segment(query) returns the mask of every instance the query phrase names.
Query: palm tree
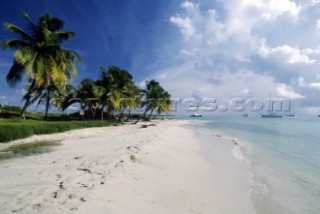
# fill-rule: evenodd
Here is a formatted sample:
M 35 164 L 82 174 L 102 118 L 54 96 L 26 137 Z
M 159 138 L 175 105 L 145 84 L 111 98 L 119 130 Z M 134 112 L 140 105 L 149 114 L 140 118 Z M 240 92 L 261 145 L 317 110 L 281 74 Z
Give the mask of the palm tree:
M 101 72 L 100 76 L 96 82 L 95 81 L 96 86 L 94 89 L 94 93 L 99 99 L 99 101 L 98 106 L 100 107 L 101 119 L 102 121 L 104 117 L 103 112 L 104 114 L 104 109 L 107 104 L 107 103 L 109 96 L 110 88 L 111 88 L 108 76 L 108 73 L 106 69 L 102 66 L 100 66 L 100 72 Z
M 75 32 L 63 32 L 64 23 L 61 19 L 55 18 L 49 14 L 45 14 L 39 17 L 37 25 L 33 22 L 27 13 L 23 12 L 21 13 L 26 20 L 28 25 L 25 30 L 11 23 L 4 23 L 4 27 L 11 32 L 17 34 L 19 38 L 7 39 L 0 43 L 6 48 L 15 50 L 13 64 L 8 73 L 6 79 L 10 86 L 14 87 L 17 83 L 21 81 L 24 74 L 30 79 L 31 83 L 25 99 L 25 103 L 20 114 L 21 117 L 31 103 L 31 99 L 35 96 L 31 93 L 36 88 L 41 88 L 46 89 L 53 86 L 63 93 L 66 89 L 68 82 L 71 81 L 73 76 L 77 74 L 77 71 L 73 63 L 81 61 L 80 56 L 75 52 L 71 50 L 65 49 L 61 46 L 62 42 L 69 40 L 75 37 Z
M 94 119 L 98 100 L 95 93 L 95 86 L 96 88 L 95 81 L 87 78 L 82 80 L 80 84 L 75 88 L 72 89 L 72 92 L 68 93 L 63 102 L 63 109 L 65 110 L 70 106 L 76 103 L 80 103 L 80 111 L 86 112 L 87 111 L 91 113 L 92 119 Z
M 150 112 L 148 118 L 149 121 L 152 115 L 152 114 L 156 109 L 156 116 L 162 113 L 166 113 L 170 112 L 170 108 L 172 104 L 172 102 L 170 98 L 170 94 L 162 88 L 158 81 L 152 80 L 147 82 L 146 81 L 145 100 L 142 105 L 143 106 L 145 107 L 145 111 L 143 115 L 143 116 L 146 120 L 146 115 L 148 111 Z
M 137 89 L 133 87 L 134 85 L 133 78 L 131 74 L 125 70 L 118 68 L 120 67 L 112 66 L 107 69 L 101 66 L 100 68 L 101 72 L 100 78 L 96 82 L 97 87 L 96 88 L 96 93 L 99 96 L 101 104 L 101 119 L 103 119 L 103 113 L 104 107 L 107 107 L 107 113 L 110 118 L 114 111 L 120 111 L 129 105 L 134 106 L 133 103 L 129 103 L 128 99 L 133 97 L 132 93 Z
M 46 88 L 41 90 L 41 95 L 38 100 L 38 105 L 45 103 L 45 118 L 47 118 L 50 105 L 53 104 L 58 108 L 61 109 L 63 108 L 63 99 L 66 95 L 67 94 L 60 92 L 62 91 L 58 89 L 56 85 L 51 83 L 51 84 L 46 87 Z M 68 88 L 70 87 L 72 86 L 68 86 Z
M 128 109 L 129 113 L 129 114 L 127 117 L 126 121 L 129 121 L 131 110 L 132 109 L 136 109 L 141 103 L 141 97 L 142 99 L 141 91 L 135 84 L 133 81 L 128 81 L 124 87 L 122 89 L 122 98 L 120 101 L 120 113 L 119 120 L 121 120 L 125 109 Z

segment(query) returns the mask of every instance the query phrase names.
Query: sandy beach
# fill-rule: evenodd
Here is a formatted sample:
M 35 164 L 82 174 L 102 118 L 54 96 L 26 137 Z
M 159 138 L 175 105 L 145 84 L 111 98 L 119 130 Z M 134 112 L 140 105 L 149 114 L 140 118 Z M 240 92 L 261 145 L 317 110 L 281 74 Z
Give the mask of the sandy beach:
M 38 155 L 0 161 L 0 213 L 112 213 L 116 214 L 155 213 L 164 214 L 208 213 L 222 214 L 255 213 L 250 200 L 250 191 L 248 179 L 250 175 L 246 162 L 238 159 L 232 154 L 236 146 L 233 141 L 222 136 L 203 130 L 192 130 L 189 126 L 187 121 L 155 121 L 151 122 L 113 127 L 83 129 L 59 134 L 36 136 L 26 139 L 0 145 L 0 150 L 10 145 L 45 140 L 61 140 L 61 145 L 54 148 L 54 151 Z M 155 124 L 142 129 L 141 124 Z

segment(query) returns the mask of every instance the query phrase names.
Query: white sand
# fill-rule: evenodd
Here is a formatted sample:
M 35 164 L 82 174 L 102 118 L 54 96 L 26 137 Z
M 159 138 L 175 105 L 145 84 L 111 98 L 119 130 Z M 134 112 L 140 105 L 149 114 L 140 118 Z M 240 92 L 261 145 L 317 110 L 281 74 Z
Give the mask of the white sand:
M 207 133 L 203 135 L 201 141 L 193 131 L 183 126 L 184 121 L 151 122 L 157 125 L 146 128 L 140 128 L 141 124 L 116 127 L 98 128 L 78 130 L 61 134 L 33 137 L 26 140 L 10 143 L 10 145 L 45 139 L 62 139 L 62 146 L 56 147 L 54 152 L 10 160 L 0 161 L 0 213 L 80 213 L 153 214 L 180 214 L 195 213 L 222 214 L 255 213 L 249 198 L 248 169 L 245 163 L 235 158 L 230 151 L 235 147 L 233 143 L 229 140 Z M 8 145 L 0 145 L 2 149 Z

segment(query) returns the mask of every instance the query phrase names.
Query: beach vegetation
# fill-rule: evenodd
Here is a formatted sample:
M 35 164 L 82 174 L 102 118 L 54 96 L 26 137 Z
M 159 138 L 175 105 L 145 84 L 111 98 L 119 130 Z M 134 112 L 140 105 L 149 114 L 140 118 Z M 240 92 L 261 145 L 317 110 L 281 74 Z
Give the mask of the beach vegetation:
M 4 28 L 15 34 L 15 38 L 7 39 L 1 42 L 1 46 L 6 48 L 15 50 L 13 63 L 6 77 L 8 84 L 13 87 L 17 85 L 23 78 L 26 74 L 27 87 L 26 85 L 26 93 L 23 97 L 25 101 L 24 105 L 20 113 L 20 117 L 23 117 L 25 112 L 32 102 L 41 97 L 45 99 L 46 111 L 45 116 L 47 116 L 51 98 L 55 95 L 65 94 L 68 83 L 73 79 L 73 76 L 77 75 L 77 70 L 74 63 L 81 61 L 80 56 L 74 51 L 63 48 L 60 44 L 75 37 L 75 33 L 64 31 L 64 23 L 61 19 L 54 17 L 47 13 L 39 17 L 38 22 L 35 24 L 27 13 L 22 12 L 22 15 L 25 19 L 28 26 L 24 29 L 16 25 L 9 23 L 4 23 Z
M 136 162 L 137 160 L 138 159 L 134 156 L 136 155 L 130 155 L 130 159 L 132 162 Z
M 48 134 L 68 131 L 76 129 L 96 127 L 113 126 L 122 124 L 118 121 L 107 121 L 94 120 L 84 121 L 80 120 L 62 121 L 61 120 L 57 121 L 51 121 L 31 120 L 25 119 L 27 120 L 21 120 L 17 118 L 5 119 L 0 119 L 0 141 L 1 143 L 24 138 L 34 135 Z

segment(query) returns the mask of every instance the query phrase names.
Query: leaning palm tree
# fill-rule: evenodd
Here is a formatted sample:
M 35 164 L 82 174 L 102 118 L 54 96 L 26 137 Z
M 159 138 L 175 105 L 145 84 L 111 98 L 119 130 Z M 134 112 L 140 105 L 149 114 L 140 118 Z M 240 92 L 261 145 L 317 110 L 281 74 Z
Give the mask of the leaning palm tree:
M 66 93 L 62 93 L 60 89 L 56 88 L 56 86 L 55 84 L 51 84 L 41 91 L 42 92 L 41 95 L 38 100 L 38 104 L 36 105 L 45 104 L 45 118 L 49 117 L 48 116 L 49 108 L 52 103 L 53 105 L 59 109 L 62 109 L 63 107 L 63 98 L 66 97 L 67 94 Z M 69 86 L 66 88 L 70 88 L 70 86 Z M 67 92 L 67 89 L 66 90 Z
M 120 101 L 120 113 L 119 120 L 121 120 L 125 109 L 128 109 L 128 113 L 129 113 L 126 120 L 124 121 L 129 121 L 131 110 L 132 109 L 137 109 L 138 107 L 141 103 L 141 97 L 142 99 L 141 90 L 135 84 L 133 81 L 128 81 L 124 87 L 122 89 L 122 97 Z
M 154 111 L 156 111 L 156 115 L 158 115 L 162 113 L 162 112 L 166 113 L 170 112 L 170 108 L 172 103 L 170 98 L 170 94 L 166 91 L 163 88 L 157 81 L 153 80 L 146 82 L 145 99 L 145 100 L 142 105 L 145 107 L 145 111 L 143 115 L 144 118 L 150 120 L 151 117 Z M 148 111 L 149 113 L 148 118 L 146 115 Z
M 84 113 L 89 111 L 93 120 L 95 118 L 96 108 L 98 104 L 99 99 L 95 93 L 95 86 L 96 88 L 95 81 L 87 78 L 83 79 L 77 87 L 73 87 L 72 89 L 63 100 L 63 110 L 65 110 L 74 104 L 80 104 L 80 110 Z
M 28 25 L 25 30 L 11 23 L 4 23 L 4 27 L 11 32 L 17 34 L 18 38 L 8 39 L 0 43 L 6 48 L 16 50 L 14 54 L 13 64 L 9 71 L 6 78 L 9 85 L 13 87 L 22 80 L 23 75 L 26 74 L 29 79 L 31 79 L 31 83 L 25 99 L 25 103 L 20 114 L 21 117 L 30 104 L 33 96 L 32 91 L 36 88 L 43 88 L 45 89 L 53 84 L 58 89 L 62 92 L 65 91 L 68 83 L 77 72 L 73 62 L 78 62 L 81 60 L 79 55 L 74 51 L 66 49 L 61 46 L 62 42 L 69 40 L 75 37 L 75 32 L 63 32 L 64 23 L 61 19 L 55 18 L 49 14 L 45 14 L 39 17 L 37 25 L 33 22 L 27 13 L 23 12 L 21 13 L 26 20 Z

